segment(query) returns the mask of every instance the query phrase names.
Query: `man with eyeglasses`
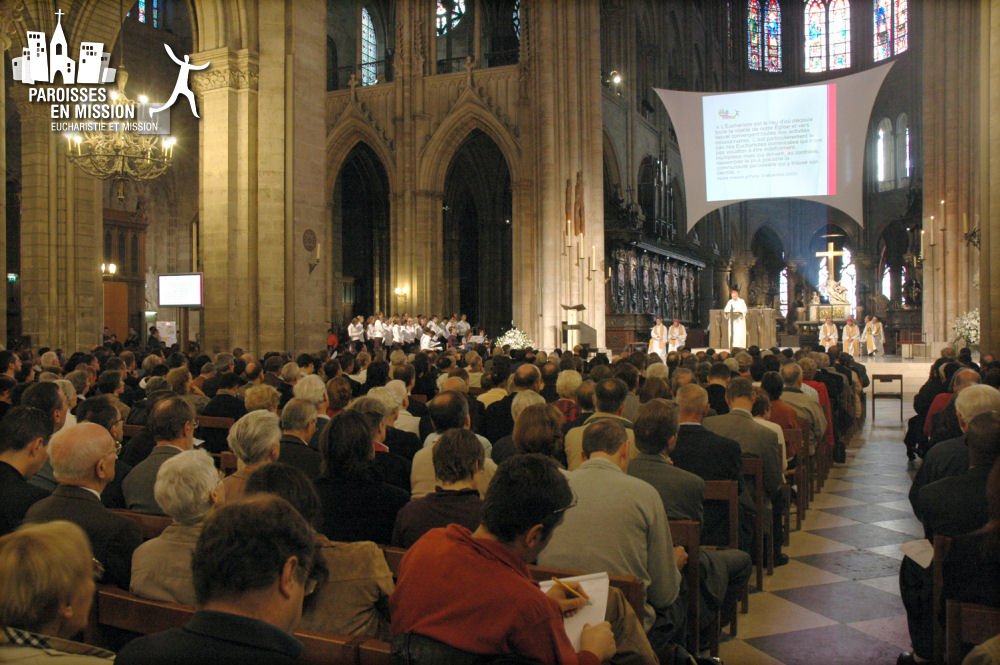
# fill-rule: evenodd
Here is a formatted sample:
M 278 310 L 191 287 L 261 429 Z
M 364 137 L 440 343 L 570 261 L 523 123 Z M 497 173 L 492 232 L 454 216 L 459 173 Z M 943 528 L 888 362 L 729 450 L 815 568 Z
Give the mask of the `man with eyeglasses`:
M 551 459 L 535 454 L 513 456 L 499 467 L 483 504 L 481 525 L 473 532 L 456 524 L 429 531 L 409 549 L 402 561 L 395 591 L 390 599 L 394 651 L 427 662 L 455 662 L 469 653 L 490 656 L 512 654 L 544 663 L 597 665 L 615 655 L 615 640 L 608 622 L 583 628 L 580 651 L 575 653 L 564 630 L 562 615 L 583 606 L 585 599 L 570 598 L 558 584 L 545 594 L 534 584 L 527 567 L 547 546 L 573 499 L 565 478 Z
M 85 531 L 91 543 L 94 556 L 103 566 L 105 571 L 100 581 L 115 584 L 125 589 L 129 588 L 132 554 L 141 542 L 139 528 L 133 521 L 112 512 L 101 503 L 101 494 L 115 474 L 116 444 L 107 429 L 94 423 L 81 423 L 62 429 L 52 436 L 49 445 L 49 456 L 58 485 L 50 496 L 35 503 L 25 515 L 25 522 L 47 522 L 55 520 L 67 520 L 75 523 Z
M 304 597 L 315 591 L 318 582 L 325 578 L 325 570 L 315 544 L 312 529 L 301 515 L 285 500 L 271 494 L 262 494 L 220 508 L 207 518 L 190 562 L 198 610 L 184 626 L 133 640 L 119 652 L 116 661 L 119 665 L 151 665 L 185 663 L 228 664 L 265 663 L 272 665 L 298 663 L 304 646 L 291 635 L 301 620 Z
M 183 451 L 192 449 L 194 444 L 194 433 L 197 428 L 196 414 L 188 401 L 181 396 L 175 396 L 160 401 L 154 408 L 151 418 L 150 428 L 156 445 L 147 458 L 133 468 L 122 483 L 126 504 L 129 510 L 149 514 L 166 514 L 154 498 L 154 487 L 157 473 L 164 462 Z

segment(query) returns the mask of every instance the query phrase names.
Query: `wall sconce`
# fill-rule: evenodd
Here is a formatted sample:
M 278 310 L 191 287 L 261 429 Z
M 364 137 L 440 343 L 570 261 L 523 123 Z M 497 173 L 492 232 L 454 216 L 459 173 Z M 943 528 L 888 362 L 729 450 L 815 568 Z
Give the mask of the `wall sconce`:
M 311 274 L 320 263 L 321 253 L 321 244 L 317 241 L 313 255 L 310 258 L 308 263 L 309 273 Z
M 394 294 L 397 298 L 406 299 L 409 293 L 409 288 L 406 286 L 398 286 L 394 288 Z
M 114 263 L 101 263 L 101 271 L 102 277 L 113 277 L 117 274 L 118 270 L 118 266 Z

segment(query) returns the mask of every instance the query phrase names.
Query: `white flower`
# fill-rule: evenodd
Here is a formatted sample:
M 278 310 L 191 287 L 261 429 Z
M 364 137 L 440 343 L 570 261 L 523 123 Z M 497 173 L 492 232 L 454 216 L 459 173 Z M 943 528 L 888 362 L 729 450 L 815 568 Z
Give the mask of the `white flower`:
M 956 342 L 963 340 L 970 345 L 978 345 L 980 340 L 980 318 L 979 309 L 977 308 L 958 317 L 953 324 L 953 330 L 956 336 Z
M 512 328 L 504 333 L 495 340 L 495 345 L 499 347 L 508 346 L 512 349 L 522 349 L 535 346 L 532 340 L 522 331 L 516 328 Z

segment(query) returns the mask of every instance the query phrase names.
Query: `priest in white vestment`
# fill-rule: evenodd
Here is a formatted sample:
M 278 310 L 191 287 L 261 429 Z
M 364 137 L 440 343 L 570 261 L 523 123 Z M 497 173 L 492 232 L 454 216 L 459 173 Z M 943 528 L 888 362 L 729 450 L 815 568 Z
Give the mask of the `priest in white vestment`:
M 836 345 L 839 339 L 838 328 L 831 318 L 828 318 L 821 327 L 819 332 L 820 344 L 826 351 L 829 351 L 832 346 Z
M 848 318 L 847 322 L 844 328 L 843 333 L 844 351 L 856 358 L 858 357 L 860 333 L 859 328 L 852 318 Z
M 873 316 L 871 320 L 866 327 L 867 334 L 866 337 L 866 343 L 867 353 L 880 356 L 884 354 L 883 344 L 884 338 L 884 330 L 881 322 L 877 316 Z
M 730 348 L 746 348 L 746 318 L 748 309 L 744 300 L 740 298 L 738 290 L 734 289 L 731 292 L 731 299 L 727 303 L 724 309 L 724 322 L 730 332 Z
M 668 330 L 668 352 L 677 352 L 685 346 L 687 334 L 685 326 L 677 319 L 674 319 L 672 324 Z
M 656 317 L 655 324 L 651 330 L 648 348 L 648 353 L 652 354 L 654 353 L 660 356 L 664 363 L 666 360 L 667 336 L 667 327 L 665 326 L 661 317 Z

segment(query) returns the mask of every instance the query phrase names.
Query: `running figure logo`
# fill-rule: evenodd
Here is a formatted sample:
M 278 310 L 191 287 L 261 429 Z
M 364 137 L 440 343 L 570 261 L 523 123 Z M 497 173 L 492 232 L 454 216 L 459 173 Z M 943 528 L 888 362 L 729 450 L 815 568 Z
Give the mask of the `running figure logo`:
M 191 70 L 202 70 L 207 68 L 210 63 L 205 63 L 201 65 L 190 65 L 190 55 L 185 54 L 183 62 L 178 59 L 168 44 L 163 44 L 169 56 L 180 68 L 174 88 L 168 101 L 157 107 L 149 107 L 150 114 L 157 113 L 169 109 L 175 102 L 180 95 L 187 97 L 190 105 L 191 111 L 195 118 L 200 118 L 197 111 L 194 93 L 189 87 L 188 78 Z

